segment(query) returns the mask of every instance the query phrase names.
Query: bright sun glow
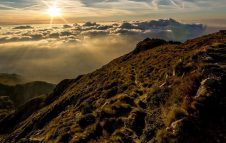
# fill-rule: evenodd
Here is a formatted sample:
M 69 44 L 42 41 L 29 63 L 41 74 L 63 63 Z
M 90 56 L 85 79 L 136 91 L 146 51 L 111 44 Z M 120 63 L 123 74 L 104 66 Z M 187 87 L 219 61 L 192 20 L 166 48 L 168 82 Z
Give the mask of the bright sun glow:
M 61 15 L 61 11 L 60 8 L 59 8 L 55 6 L 51 6 L 50 8 L 49 6 L 48 12 L 49 16 L 54 17 L 60 16 Z

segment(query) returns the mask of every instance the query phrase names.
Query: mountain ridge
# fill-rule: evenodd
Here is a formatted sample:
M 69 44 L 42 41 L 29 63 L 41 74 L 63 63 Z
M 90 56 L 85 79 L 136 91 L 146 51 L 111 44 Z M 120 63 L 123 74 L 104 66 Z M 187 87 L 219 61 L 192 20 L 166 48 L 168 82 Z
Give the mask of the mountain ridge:
M 196 143 L 204 141 L 208 143 L 218 142 L 226 142 L 225 122 L 226 96 L 224 87 L 226 84 L 226 35 L 223 31 L 216 33 L 189 40 L 184 43 L 170 42 L 154 39 L 147 39 L 142 42 L 131 52 L 110 62 L 110 63 L 91 73 L 79 76 L 75 79 L 67 79 L 58 84 L 53 92 L 46 97 L 39 98 L 25 104 L 23 109 L 19 109 L 0 121 L 0 141 L 4 143 L 13 142 L 71 142 L 80 143 L 111 142 L 136 143 L 140 142 L 144 143 L 148 142 L 155 143 Z M 36 105 L 33 109 L 24 110 L 31 105 Z M 214 122 L 214 126 L 210 125 Z

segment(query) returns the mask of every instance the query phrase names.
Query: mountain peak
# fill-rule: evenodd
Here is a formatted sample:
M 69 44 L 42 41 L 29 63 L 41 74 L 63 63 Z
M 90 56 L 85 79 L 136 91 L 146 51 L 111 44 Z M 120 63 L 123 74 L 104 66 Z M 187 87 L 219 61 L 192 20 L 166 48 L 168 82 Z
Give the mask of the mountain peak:
M 139 52 L 154 48 L 165 44 L 168 43 L 164 40 L 160 39 L 153 39 L 147 38 L 143 40 L 144 41 L 139 42 L 133 52 L 135 53 L 139 53 Z

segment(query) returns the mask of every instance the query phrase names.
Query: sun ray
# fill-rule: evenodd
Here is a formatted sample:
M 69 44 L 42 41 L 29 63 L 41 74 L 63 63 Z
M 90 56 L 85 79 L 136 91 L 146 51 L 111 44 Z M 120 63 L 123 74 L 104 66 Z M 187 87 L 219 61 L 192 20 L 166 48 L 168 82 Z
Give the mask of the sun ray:
M 69 23 L 63 16 L 59 17 L 64 21 L 64 24 L 68 24 Z
M 54 18 L 55 17 L 51 17 L 50 20 L 50 27 L 52 27 L 53 22 Z

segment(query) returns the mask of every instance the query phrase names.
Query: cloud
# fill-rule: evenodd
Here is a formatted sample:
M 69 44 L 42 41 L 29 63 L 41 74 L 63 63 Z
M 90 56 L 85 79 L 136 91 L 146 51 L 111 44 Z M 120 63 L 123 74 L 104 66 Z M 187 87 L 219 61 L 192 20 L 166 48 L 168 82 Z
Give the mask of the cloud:
M 65 24 L 67 25 L 63 25 L 63 28 L 72 28 L 72 26 L 70 25 Z
M 120 2 L 120 0 L 94 0 L 96 1 L 90 0 L 81 0 L 81 3 L 85 4 L 87 6 L 94 6 L 101 3 L 109 3 L 116 2 Z
M 65 25 L 61 27 L 48 28 L 44 27 L 20 26 L 14 27 L 13 30 L 5 30 L 1 36 L 0 34 L 0 42 L 2 43 L 6 42 L 25 41 L 49 40 L 53 39 L 65 41 L 71 40 L 70 41 L 81 39 L 84 39 L 85 36 L 92 37 L 106 36 L 115 35 L 122 35 L 135 36 L 143 38 L 149 37 L 154 38 L 162 38 L 168 40 L 175 40 L 184 41 L 188 39 L 196 37 L 202 34 L 205 30 L 205 26 L 201 24 L 186 24 L 178 22 L 172 19 L 159 19 L 161 20 L 141 21 L 132 21 L 100 24 L 100 23 L 91 22 L 87 22 L 83 24 Z
M 147 37 L 154 38 L 163 38 L 167 40 L 174 40 L 178 39 L 182 41 L 199 36 L 205 31 L 205 26 L 198 24 L 186 24 L 178 22 L 172 19 L 160 19 L 162 20 L 142 21 L 130 21 L 106 23 L 98 23 L 88 22 L 84 24 L 75 24 L 67 26 L 59 25 L 56 27 L 50 27 L 43 25 L 32 25 L 32 29 L 15 28 L 12 26 L 3 26 L 0 32 L 0 73 L 17 73 L 33 80 L 43 80 L 56 83 L 65 78 L 73 78 L 80 74 L 84 74 L 100 67 L 113 59 L 131 51 L 137 43 Z
M 96 69 L 100 67 L 108 62 L 113 59 L 130 51 L 134 47 L 133 42 L 126 41 L 129 39 L 122 38 L 118 37 L 113 37 L 89 38 L 80 42 L 67 42 L 67 43 L 54 40 L 55 41 L 44 41 L 22 42 L 18 42 L 3 44 L 1 44 L 0 55 L 0 65 L 1 63 L 0 71 L 4 73 L 8 73 L 9 72 L 21 74 L 27 78 L 33 80 L 43 80 L 56 83 L 63 79 L 68 78 L 75 78 L 77 75 L 86 73 Z
M 15 29 L 32 29 L 34 27 L 26 25 L 24 26 L 19 26 L 12 28 Z
M 144 2 L 152 5 L 156 5 L 157 7 L 166 6 L 175 6 L 173 7 L 177 8 L 181 7 L 182 8 L 184 4 L 191 5 L 195 5 L 201 7 L 209 6 L 216 7 L 214 6 L 219 6 L 224 3 L 225 4 L 226 2 L 223 0 L 211 1 L 213 0 L 204 0 L 206 1 L 200 0 L 128 0 L 131 1 L 140 2 Z
M 97 22 L 87 22 L 83 24 L 84 27 L 97 26 L 99 25 L 95 23 Z

